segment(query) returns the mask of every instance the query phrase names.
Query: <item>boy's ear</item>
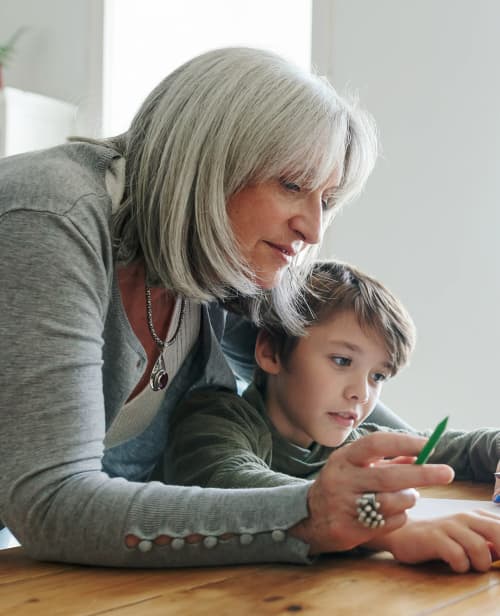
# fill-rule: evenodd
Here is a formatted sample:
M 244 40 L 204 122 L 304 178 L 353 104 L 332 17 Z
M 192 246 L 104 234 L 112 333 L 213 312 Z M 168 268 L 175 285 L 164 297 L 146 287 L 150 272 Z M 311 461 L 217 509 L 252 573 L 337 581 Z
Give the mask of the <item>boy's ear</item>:
M 274 341 L 268 332 L 264 330 L 259 330 L 256 341 L 255 350 L 255 359 L 259 367 L 265 372 L 272 375 L 276 375 L 280 373 L 281 369 L 281 363 L 278 355 L 275 349 Z

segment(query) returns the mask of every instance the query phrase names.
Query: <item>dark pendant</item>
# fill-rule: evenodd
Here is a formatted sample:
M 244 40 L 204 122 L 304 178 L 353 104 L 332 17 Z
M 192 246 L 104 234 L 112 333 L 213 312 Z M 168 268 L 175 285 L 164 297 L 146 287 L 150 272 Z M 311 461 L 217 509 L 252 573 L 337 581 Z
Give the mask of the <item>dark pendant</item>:
M 150 385 L 153 391 L 159 391 L 164 389 L 167 385 L 169 379 L 162 353 L 161 353 L 158 358 L 154 365 L 153 369 L 150 376 Z

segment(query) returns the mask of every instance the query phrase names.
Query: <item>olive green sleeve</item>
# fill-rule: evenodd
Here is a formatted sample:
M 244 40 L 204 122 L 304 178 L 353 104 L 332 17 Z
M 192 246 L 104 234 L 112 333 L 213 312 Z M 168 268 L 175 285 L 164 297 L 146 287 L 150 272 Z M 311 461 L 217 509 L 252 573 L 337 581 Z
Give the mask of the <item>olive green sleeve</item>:
M 446 430 L 429 459 L 427 463 L 438 464 L 446 464 L 454 468 L 456 480 L 467 480 L 493 482 L 493 475 L 500 460 L 500 430 L 493 428 L 480 428 L 471 431 L 455 430 Z M 382 427 L 375 424 L 362 424 L 358 432 L 358 437 L 377 431 L 395 431 L 388 428 Z M 433 430 L 417 431 L 419 435 L 429 437 Z M 406 432 L 397 429 L 396 432 Z
M 170 427 L 169 442 L 170 440 L 169 464 L 173 474 L 169 479 L 177 484 L 207 487 L 230 488 L 271 487 L 306 483 L 306 480 L 273 471 L 270 467 L 272 456 L 272 441 L 270 431 L 261 415 L 245 400 L 234 393 L 223 390 L 205 390 L 196 391 L 177 408 Z
M 436 447 L 435 451 L 429 459 L 429 463 L 446 463 L 454 468 L 456 479 L 493 482 L 493 476 L 500 458 L 500 430 L 491 428 L 483 428 L 470 431 L 447 430 Z M 429 432 L 424 433 L 428 436 Z

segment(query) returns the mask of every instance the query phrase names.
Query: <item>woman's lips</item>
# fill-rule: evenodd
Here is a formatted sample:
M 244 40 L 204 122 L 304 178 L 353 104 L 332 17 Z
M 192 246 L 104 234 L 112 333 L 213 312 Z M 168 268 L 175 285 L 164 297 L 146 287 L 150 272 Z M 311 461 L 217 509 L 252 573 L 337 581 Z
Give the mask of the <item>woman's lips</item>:
M 268 246 L 273 249 L 276 254 L 286 263 L 289 263 L 296 254 L 295 250 L 291 246 L 273 243 L 274 242 L 264 241 Z

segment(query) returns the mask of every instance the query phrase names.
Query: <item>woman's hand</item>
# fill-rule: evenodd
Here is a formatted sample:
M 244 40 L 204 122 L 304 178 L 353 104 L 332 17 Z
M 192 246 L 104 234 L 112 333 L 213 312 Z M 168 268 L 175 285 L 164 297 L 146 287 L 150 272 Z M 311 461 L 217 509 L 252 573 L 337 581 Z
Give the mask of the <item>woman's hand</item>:
M 411 564 L 432 560 L 442 560 L 448 563 L 452 570 L 458 573 L 464 573 L 471 569 L 483 572 L 490 569 L 492 561 L 500 551 L 500 517 L 484 511 L 462 513 L 430 520 L 410 520 L 401 528 L 366 545 L 371 548 L 389 550 L 399 562 Z
M 308 495 L 309 517 L 290 529 L 291 535 L 302 540 L 310 545 L 310 554 L 347 550 L 400 528 L 407 521 L 406 510 L 414 505 L 418 496 L 414 487 L 450 483 L 453 478 L 453 470 L 445 465 L 417 465 L 405 463 L 383 464 L 379 463 L 386 457 L 395 458 L 403 455 L 402 461 L 406 462 L 418 453 L 427 440 L 422 437 L 411 435 L 379 432 L 366 436 L 335 451 L 330 457 L 310 489 Z M 375 493 L 380 506 L 379 512 L 384 516 L 385 525 L 378 528 L 366 528 L 358 519 L 356 500 L 364 493 Z
M 500 503 L 500 477 L 498 477 L 495 482 L 494 490 L 493 495 L 493 499 L 495 502 Z M 499 460 L 496 470 L 497 473 L 500 473 L 500 462 Z

